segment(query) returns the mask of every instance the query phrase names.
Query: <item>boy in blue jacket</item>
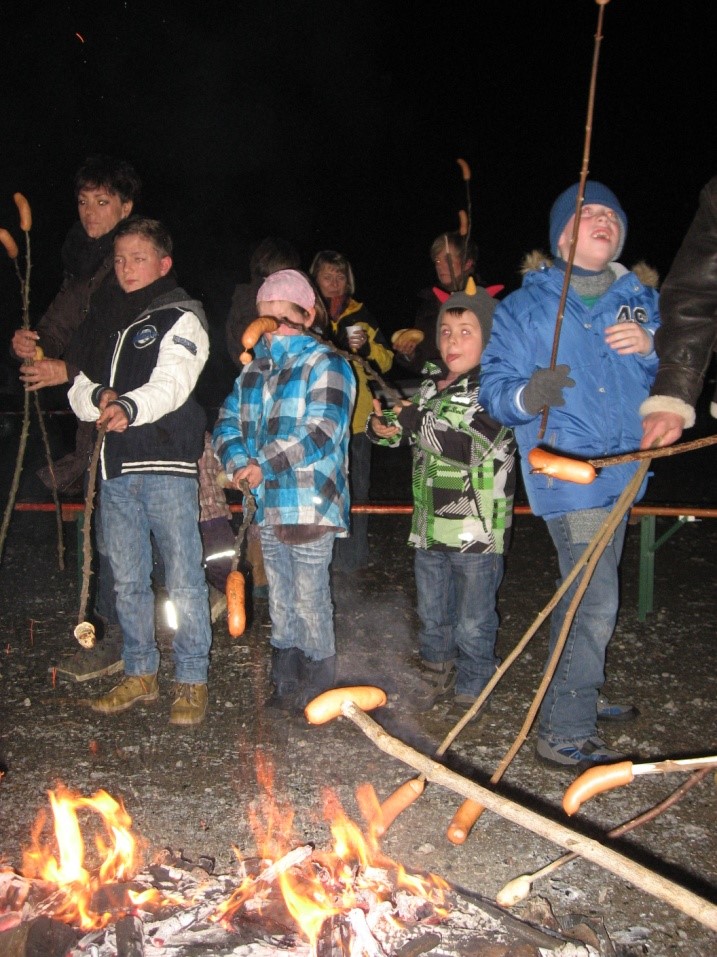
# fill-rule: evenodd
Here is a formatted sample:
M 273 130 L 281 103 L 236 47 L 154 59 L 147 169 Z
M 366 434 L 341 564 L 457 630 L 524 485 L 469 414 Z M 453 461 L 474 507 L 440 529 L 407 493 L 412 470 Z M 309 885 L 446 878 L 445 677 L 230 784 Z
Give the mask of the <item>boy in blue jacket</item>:
M 492 335 L 482 360 L 481 397 L 492 416 L 514 429 L 522 462 L 523 477 L 532 511 L 544 518 L 557 551 L 562 580 L 569 574 L 639 466 L 635 462 L 603 469 L 591 485 L 577 485 L 530 472 L 526 454 L 537 445 L 542 408 L 550 407 L 543 444 L 560 452 L 581 457 L 602 457 L 638 449 L 642 435 L 639 406 L 648 395 L 658 364 L 652 340 L 658 323 L 658 292 L 616 262 L 626 240 L 627 218 L 615 194 L 601 183 L 587 181 L 555 368 L 549 369 L 557 313 L 573 231 L 578 183 L 557 198 L 550 213 L 550 239 L 554 262 L 532 257 L 521 288 L 510 295 L 496 308 Z M 539 758 L 552 766 L 581 768 L 622 759 L 623 755 L 607 747 L 597 733 L 597 719 L 625 720 L 637 714 L 631 705 L 611 704 L 601 695 L 607 646 L 614 631 L 619 602 L 618 569 L 625 536 L 625 519 L 606 547 L 576 614 L 556 672 L 540 710 L 537 751 Z M 554 646 L 576 585 L 572 586 L 552 615 L 550 651 Z M 636 498 L 644 494 L 645 482 Z

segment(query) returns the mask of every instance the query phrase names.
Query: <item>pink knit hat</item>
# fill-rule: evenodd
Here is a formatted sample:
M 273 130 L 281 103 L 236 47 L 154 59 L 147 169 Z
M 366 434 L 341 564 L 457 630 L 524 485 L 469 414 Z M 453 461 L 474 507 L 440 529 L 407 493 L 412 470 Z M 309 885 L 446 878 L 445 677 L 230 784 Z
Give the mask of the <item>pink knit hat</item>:
M 309 280 L 299 270 L 285 269 L 272 273 L 267 277 L 257 293 L 257 301 L 274 301 L 281 300 L 293 303 L 308 311 L 315 306 L 316 294 Z

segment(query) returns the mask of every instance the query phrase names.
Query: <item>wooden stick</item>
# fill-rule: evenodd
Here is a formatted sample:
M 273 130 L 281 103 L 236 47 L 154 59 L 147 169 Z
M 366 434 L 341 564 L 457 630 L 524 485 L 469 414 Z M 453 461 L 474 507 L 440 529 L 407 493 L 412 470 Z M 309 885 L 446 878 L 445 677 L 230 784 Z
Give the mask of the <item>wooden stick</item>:
M 524 874 L 508 882 L 496 895 L 496 901 L 503 906 L 510 907 L 527 897 L 535 881 L 552 873 L 564 865 L 581 856 L 574 852 L 570 852 L 552 861 L 530 874 Z M 704 768 L 695 772 L 665 799 L 647 811 L 607 832 L 606 837 L 614 839 L 654 819 L 675 804 L 710 772 L 711 768 Z
M 62 519 L 62 511 L 57 486 L 49 439 L 44 416 L 38 393 L 33 393 L 36 412 L 51 481 L 51 492 L 55 509 L 56 526 L 57 536 L 58 566 L 60 571 L 64 571 L 65 567 L 64 556 L 64 539 Z
M 88 602 L 90 577 L 92 573 L 91 568 L 91 519 L 93 510 L 96 480 L 100 452 L 106 431 L 106 425 L 99 430 L 95 443 L 89 469 L 89 478 L 84 513 L 83 536 L 83 568 L 80 605 L 78 616 L 78 626 L 84 622 Z
M 717 443 L 717 432 L 715 434 L 675 445 L 639 450 L 618 455 L 587 460 L 590 465 L 597 468 L 641 460 L 648 458 L 655 458 L 671 456 L 703 448 L 713 444 Z
M 651 895 L 669 904 L 717 933 L 717 906 L 658 874 L 568 827 L 551 820 L 454 772 L 394 738 L 351 702 L 347 700 L 342 706 L 342 714 L 350 720 L 381 750 L 425 775 L 428 780 L 441 785 L 467 798 L 478 802 L 510 822 L 516 824 L 593 862 Z
M 604 16 L 604 7 L 607 0 L 599 4 L 598 22 L 594 42 L 593 56 L 588 101 L 582 163 L 575 209 L 575 217 L 556 320 L 552 350 L 549 368 L 554 369 L 556 364 L 559 340 L 574 260 L 585 188 L 588 172 L 598 63 L 600 46 L 602 39 L 602 28 Z M 544 406 L 538 433 L 538 441 L 542 440 L 545 434 L 550 406 Z

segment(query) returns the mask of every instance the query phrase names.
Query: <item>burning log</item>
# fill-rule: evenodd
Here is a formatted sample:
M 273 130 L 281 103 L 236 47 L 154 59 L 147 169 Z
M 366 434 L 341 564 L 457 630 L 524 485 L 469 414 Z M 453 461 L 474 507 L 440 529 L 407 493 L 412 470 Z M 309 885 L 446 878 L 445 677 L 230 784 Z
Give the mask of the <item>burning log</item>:
M 59 921 L 43 916 L 24 922 L 12 929 L 0 933 L 0 957 L 65 957 L 77 940 L 77 936 L 70 926 Z

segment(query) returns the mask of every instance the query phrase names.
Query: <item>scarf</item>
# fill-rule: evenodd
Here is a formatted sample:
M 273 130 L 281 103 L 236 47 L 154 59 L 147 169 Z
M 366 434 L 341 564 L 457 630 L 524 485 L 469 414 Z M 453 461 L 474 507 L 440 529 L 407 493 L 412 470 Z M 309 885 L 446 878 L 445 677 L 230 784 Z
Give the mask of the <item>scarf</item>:
M 89 314 L 75 334 L 68 348 L 67 359 L 83 372 L 93 382 L 101 383 L 106 375 L 108 353 L 112 346 L 114 337 L 128 326 L 158 297 L 178 287 L 176 275 L 171 269 L 167 275 L 142 288 L 129 293 L 124 293 L 116 281 L 104 283 L 92 297 Z
M 64 242 L 61 252 L 61 258 L 64 277 L 79 280 L 85 280 L 91 278 L 105 259 L 113 253 L 114 236 L 119 224 L 108 233 L 96 239 L 89 237 L 81 224 L 78 220 L 70 229 Z

